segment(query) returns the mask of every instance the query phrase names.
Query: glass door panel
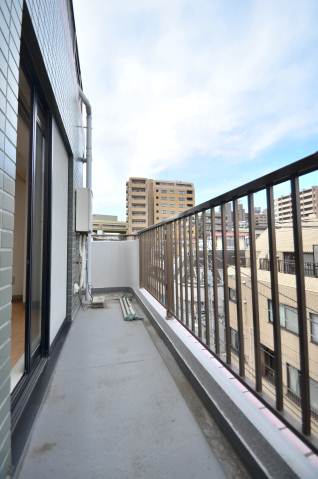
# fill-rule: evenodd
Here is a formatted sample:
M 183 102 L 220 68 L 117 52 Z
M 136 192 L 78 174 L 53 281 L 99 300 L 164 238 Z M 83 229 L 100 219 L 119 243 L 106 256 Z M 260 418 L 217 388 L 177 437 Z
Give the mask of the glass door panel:
M 44 216 L 44 175 L 46 151 L 46 146 L 45 137 L 39 121 L 37 121 L 36 130 L 36 138 L 35 143 L 36 145 L 34 163 L 32 214 L 32 264 L 31 273 L 32 277 L 31 282 L 31 315 L 30 319 L 31 335 L 31 355 L 34 355 L 40 345 L 41 339 L 42 308 L 43 272 L 43 234 L 44 230 L 43 226 Z

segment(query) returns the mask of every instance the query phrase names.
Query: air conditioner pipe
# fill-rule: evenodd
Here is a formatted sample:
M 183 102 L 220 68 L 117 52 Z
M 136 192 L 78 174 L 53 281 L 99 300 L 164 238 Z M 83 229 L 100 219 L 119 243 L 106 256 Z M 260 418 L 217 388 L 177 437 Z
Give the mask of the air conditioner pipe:
M 90 103 L 87 97 L 83 92 L 81 88 L 79 88 L 79 95 L 81 100 L 84 104 L 86 109 L 86 189 L 87 187 L 91 193 L 92 190 L 92 111 Z M 89 210 L 90 226 L 87 238 L 87 272 L 86 293 L 85 297 L 87 302 L 89 302 L 91 298 L 91 290 L 92 286 L 91 275 L 91 267 L 92 247 L 91 240 L 92 218 L 92 201 L 90 196 L 89 206 Z

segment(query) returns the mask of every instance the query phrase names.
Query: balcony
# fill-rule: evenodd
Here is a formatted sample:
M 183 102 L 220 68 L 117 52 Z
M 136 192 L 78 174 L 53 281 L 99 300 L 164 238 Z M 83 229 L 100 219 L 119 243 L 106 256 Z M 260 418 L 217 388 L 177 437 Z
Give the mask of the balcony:
M 277 269 L 279 273 L 289 274 L 296 275 L 296 266 L 295 261 L 289 261 L 277 259 Z M 310 262 L 304 262 L 304 275 L 307 277 L 318 278 L 318 264 Z M 270 271 L 270 260 L 266 258 L 259 258 L 259 267 L 261 270 Z
M 37 419 L 20 474 L 20 478 L 49 477 L 181 477 L 297 477 L 316 478 L 318 465 L 317 379 L 316 375 L 318 324 L 316 316 L 316 281 L 307 290 L 302 263 L 302 241 L 303 225 L 299 215 L 293 215 L 294 227 L 295 285 L 286 285 L 278 275 L 276 248 L 279 237 L 274 217 L 273 183 L 288 179 L 291 171 L 286 168 L 139 232 L 135 241 L 95 241 L 92 245 L 92 294 L 105 296 L 104 308 L 95 310 L 84 304 L 74 321 L 57 365 L 52 384 Z M 269 275 L 260 275 L 256 253 L 264 238 L 255 234 L 254 202 L 261 185 L 266 191 L 268 229 L 263 234 L 268 237 Z M 141 321 L 124 322 L 117 298 L 129 294 Z M 244 226 L 241 233 L 238 218 L 238 199 L 245 197 L 248 210 L 248 242 Z M 290 177 L 293 194 L 293 206 L 299 206 L 299 189 L 296 177 Z M 293 288 L 288 297 L 298 308 L 285 304 L 283 318 L 281 304 L 288 288 Z M 315 158 L 297 165 L 297 171 L 312 170 Z

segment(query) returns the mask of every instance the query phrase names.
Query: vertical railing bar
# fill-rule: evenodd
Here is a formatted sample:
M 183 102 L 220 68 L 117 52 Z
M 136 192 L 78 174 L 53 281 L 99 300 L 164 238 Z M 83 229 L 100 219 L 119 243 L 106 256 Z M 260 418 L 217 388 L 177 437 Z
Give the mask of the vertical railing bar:
M 202 214 L 203 239 L 203 250 L 204 282 L 204 286 L 205 308 L 205 337 L 207 346 L 210 347 L 210 323 L 209 306 L 210 308 L 209 301 L 209 296 L 208 273 L 208 258 L 207 243 L 206 220 L 206 211 L 203 211 Z
M 164 246 L 163 235 L 163 228 L 161 225 L 159 229 L 160 233 L 160 301 L 163 305 L 164 303 L 164 294 L 163 290 L 164 286 L 164 277 L 163 273 L 164 271 L 163 250 Z
M 242 300 L 241 280 L 240 259 L 240 243 L 239 236 L 238 213 L 238 200 L 234 200 L 233 203 L 234 229 L 235 263 L 236 292 L 237 319 L 238 332 L 239 346 L 239 373 L 241 377 L 245 377 L 244 335 L 243 323 Z
M 156 231 L 154 228 L 152 231 L 152 247 L 153 251 L 152 262 L 152 274 L 153 290 L 153 294 L 155 298 L 156 296 L 156 240 Z
M 197 311 L 198 331 L 198 335 L 201 340 L 202 338 L 202 328 L 201 305 L 201 294 L 200 271 L 200 262 L 199 239 L 199 230 L 198 217 L 198 213 L 196 213 L 195 216 L 195 229 L 196 251 L 196 266 L 197 288 Z
M 179 320 L 179 262 L 178 257 L 179 259 L 178 236 L 177 225 L 177 221 L 173 222 L 174 228 L 174 235 L 175 255 L 175 272 L 176 292 L 176 316 Z
M 185 287 L 185 296 L 186 322 L 186 326 L 189 327 L 189 312 L 188 291 L 188 263 L 187 242 L 187 236 L 186 232 L 187 222 L 187 218 L 183 218 L 183 230 L 184 250 L 184 267 Z
M 147 290 L 148 291 L 149 291 L 149 287 L 148 283 L 149 281 L 148 268 L 148 232 L 146 232 L 145 235 L 145 286 Z
M 174 309 L 174 296 L 173 267 L 173 256 L 172 227 L 172 223 L 169 223 L 164 226 L 165 230 L 165 299 L 167 315 L 167 319 L 173 317 Z
M 171 248 L 172 266 L 172 285 L 173 295 L 175 298 L 175 284 L 174 280 L 175 276 L 174 270 L 175 272 L 174 265 L 174 237 L 173 233 L 174 229 L 173 227 L 173 223 L 170 223 L 170 227 L 171 243 Z M 173 305 L 173 310 L 171 310 L 172 315 L 175 316 L 175 310 Z
M 217 275 L 216 252 L 216 246 L 215 215 L 215 211 L 212 207 L 210 212 L 211 220 L 211 235 L 212 257 L 212 270 L 213 292 L 213 298 L 214 320 L 214 332 L 215 352 L 218 356 L 220 352 L 219 339 L 219 324 L 218 301 L 218 294 Z
M 152 282 L 153 294 L 155 298 L 156 296 L 156 253 L 155 242 L 156 232 L 153 228 L 152 233 L 152 276 Z
M 162 232 L 161 231 L 162 236 L 162 253 L 163 251 L 162 258 L 162 301 L 166 308 L 168 309 L 167 300 L 167 281 L 166 270 L 167 272 L 166 264 L 167 260 L 166 253 L 167 249 L 166 232 L 166 226 L 165 224 L 161 226 Z
M 153 243 L 152 239 L 153 235 L 153 230 L 152 230 L 148 233 L 150 233 L 150 279 L 151 291 L 152 295 L 154 295 L 153 280 Z
M 146 283 L 146 288 L 148 292 L 149 290 L 149 273 L 148 269 L 149 265 L 148 256 L 148 242 L 149 244 L 148 237 L 148 231 L 145 235 L 145 265 Z
M 268 222 L 269 255 L 270 259 L 270 270 L 271 284 L 272 302 L 273 324 L 274 345 L 275 357 L 275 379 L 276 401 L 276 407 L 280 412 L 283 408 L 283 389 L 282 366 L 281 335 L 279 304 L 278 272 L 277 259 L 275 224 L 273 188 L 272 186 L 268 186 L 266 190 L 267 198 Z
M 157 227 L 157 252 L 158 256 L 157 261 L 157 298 L 160 303 L 161 299 L 161 295 L 160 297 L 161 292 L 160 273 L 160 260 L 161 262 L 160 255 L 160 229 L 161 228 Z
M 142 258 L 142 236 L 141 234 L 138 238 L 139 246 L 139 287 L 142 288 L 143 286 L 143 282 L 142 269 L 143 265 Z
M 253 193 L 248 194 L 248 217 L 249 223 L 250 245 L 250 258 L 251 280 L 252 309 L 253 329 L 254 354 L 255 370 L 255 388 L 258 393 L 262 391 L 261 355 L 260 344 L 260 335 L 259 312 L 258 290 L 257 271 L 256 246 L 255 228 L 254 199 Z
M 184 322 L 184 316 L 183 287 L 183 273 L 182 244 L 182 228 L 181 221 L 183 220 L 179 220 L 178 224 L 179 234 L 179 258 L 180 286 L 180 300 L 181 318 L 181 322 Z
M 307 329 L 306 298 L 306 289 L 304 271 L 304 262 L 303 247 L 302 230 L 301 215 L 299 193 L 299 178 L 294 176 L 291 180 L 291 194 L 292 204 L 293 226 L 294 238 L 295 260 L 296 287 L 297 293 L 298 328 L 299 334 L 300 373 L 300 390 L 301 400 L 302 422 L 302 430 L 305 435 L 309 435 L 311 431 L 310 385 L 309 378 L 308 334 Z
M 158 243 L 158 228 L 156 228 L 154 229 L 155 233 L 155 263 L 156 281 L 155 287 L 156 291 L 156 298 L 158 301 L 159 297 L 159 289 L 158 272 L 159 268 L 158 267 L 159 260 Z
M 148 291 L 150 291 L 150 237 L 149 233 L 151 232 L 148 232 L 147 237 L 147 274 L 148 282 L 147 280 L 148 286 Z
M 223 203 L 221 206 L 221 216 L 222 238 L 222 247 L 223 269 L 223 275 L 224 297 L 224 309 L 225 331 L 225 338 L 226 342 L 225 346 L 226 352 L 226 362 L 231 365 L 231 340 L 229 318 L 229 301 L 228 278 L 227 251 L 227 238 L 226 231 L 227 227 L 226 222 L 226 213 L 225 209 L 226 205 Z
M 139 238 L 138 236 L 139 248 L 139 287 L 142 288 L 142 236 L 140 236 Z
M 194 333 L 195 333 L 195 316 L 194 297 L 194 281 L 193 274 L 194 270 L 193 259 L 193 243 L 192 245 L 193 239 L 193 218 L 191 215 L 189 218 L 189 244 L 190 266 L 190 277 L 191 299 L 191 328 Z

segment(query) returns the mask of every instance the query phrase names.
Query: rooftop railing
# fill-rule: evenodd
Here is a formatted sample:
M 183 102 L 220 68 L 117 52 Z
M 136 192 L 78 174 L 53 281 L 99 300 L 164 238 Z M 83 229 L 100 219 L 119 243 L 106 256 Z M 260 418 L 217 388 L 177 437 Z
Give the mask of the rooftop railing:
M 304 261 L 302 221 L 300 206 L 300 182 L 304 175 L 318 171 L 318 152 L 294 163 L 217 197 L 138 233 L 140 253 L 140 286 L 153 295 L 167 309 L 167 316 L 178 320 L 235 375 L 285 422 L 315 447 L 317 443 L 318 426 L 316 411 L 318 400 L 318 346 L 311 342 L 309 318 L 317 316 L 318 329 L 318 308 L 305 288 L 305 280 L 308 270 Z M 293 272 L 296 278 L 296 288 L 286 293 L 286 287 L 279 282 L 278 272 L 283 268 L 277 260 L 277 248 L 274 205 L 274 189 L 284 182 L 291 190 L 294 255 Z M 267 209 L 268 259 L 265 267 L 270 273 L 270 280 L 266 284 L 258 279 L 259 265 L 256 254 L 255 214 L 254 201 L 259 192 L 263 194 L 265 203 L 261 206 Z M 239 201 L 247 205 L 249 238 L 243 255 L 240 241 Z M 296 334 L 283 328 L 282 303 L 294 305 L 283 313 L 294 314 L 298 327 Z M 291 354 L 297 375 L 292 376 L 292 370 L 286 360 Z M 268 320 L 267 302 L 269 298 L 272 304 L 271 321 Z M 228 244 L 229 231 L 234 235 L 234 250 Z M 222 247 L 217 239 L 221 227 Z M 287 334 L 293 334 L 292 347 Z M 297 401 L 289 400 L 293 391 Z M 272 358 L 264 353 L 273 350 Z
M 295 261 L 291 260 L 283 260 L 277 259 L 277 264 L 278 272 L 286 274 L 295 274 L 296 268 Z M 318 264 L 310 262 L 304 262 L 304 275 L 307 277 L 311 277 L 318 278 Z M 259 263 L 259 267 L 261 270 L 270 271 L 270 263 L 269 259 L 265 258 L 260 258 Z

